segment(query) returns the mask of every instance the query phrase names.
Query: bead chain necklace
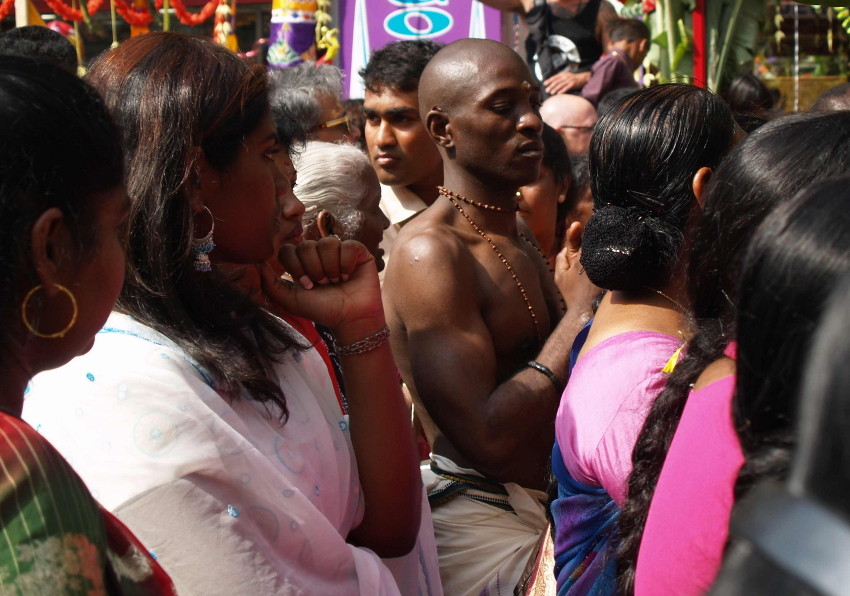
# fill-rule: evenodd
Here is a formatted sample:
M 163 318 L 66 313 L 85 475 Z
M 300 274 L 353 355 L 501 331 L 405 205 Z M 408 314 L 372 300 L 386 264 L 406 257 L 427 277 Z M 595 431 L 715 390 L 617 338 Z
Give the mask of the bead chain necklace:
M 489 245 L 509 272 L 513 279 L 526 305 L 537 335 L 538 341 L 542 344 L 543 340 L 536 314 L 525 290 L 514 269 L 497 246 L 463 209 L 454 197 L 454 193 L 450 194 L 442 192 L 442 186 L 439 191 L 446 196 L 453 205 L 473 228 Z M 503 211 L 505 209 L 489 206 L 490 209 Z M 477 206 L 479 204 L 471 203 Z
M 653 288 L 649 288 L 659 295 L 666 299 L 676 306 L 682 315 L 685 316 L 688 310 L 684 308 L 684 306 L 677 301 L 660 290 Z
M 649 288 L 647 285 L 647 288 L 652 290 L 656 293 L 669 301 L 676 306 L 682 316 L 687 318 L 687 311 L 682 304 L 660 290 L 653 288 Z M 681 348 L 674 354 L 674 358 L 671 358 L 672 365 L 674 367 L 682 348 Z M 677 331 L 681 337 L 684 345 L 687 341 L 681 329 Z M 671 367 L 669 371 L 673 371 Z M 665 372 L 666 370 L 668 367 L 665 367 Z
M 487 210 L 509 213 L 513 213 L 518 210 L 518 204 L 512 208 L 507 208 L 483 203 L 475 201 L 448 189 L 442 186 L 437 187 L 439 193 L 448 198 L 458 199 L 470 205 Z
M 678 332 L 682 339 L 682 343 L 679 348 L 675 351 L 662 370 L 662 373 L 671 374 L 675 369 L 687 341 L 681 329 L 679 329 Z M 653 288 L 649 288 L 647 285 L 647 288 L 652 290 L 657 294 L 661 296 L 677 307 L 681 316 L 685 317 L 687 312 L 683 305 L 671 297 L 660 290 Z M 694 384 L 690 384 L 690 388 L 693 389 Z
M 554 278 L 555 274 L 555 270 L 550 265 L 547 257 L 539 246 L 522 233 L 519 233 L 520 237 L 533 247 L 539 253 L 548 269 Z M 558 289 L 558 295 L 562 309 L 562 314 L 565 314 L 567 310 L 567 306 L 559 288 L 555 287 Z

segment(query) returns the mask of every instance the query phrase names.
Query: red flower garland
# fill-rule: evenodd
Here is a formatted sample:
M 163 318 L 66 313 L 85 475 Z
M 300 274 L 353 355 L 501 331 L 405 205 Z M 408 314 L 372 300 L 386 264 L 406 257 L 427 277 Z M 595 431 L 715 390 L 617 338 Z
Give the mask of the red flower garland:
M 132 6 L 125 0 L 114 0 L 116 12 L 128 23 L 132 26 L 137 27 L 147 27 L 153 20 L 153 16 L 147 8 L 137 8 Z
M 45 0 L 47 4 L 55 14 L 65 20 L 69 20 L 78 22 L 82 22 L 84 18 L 82 10 L 70 7 L 61 0 Z M 86 7 L 89 15 L 94 14 L 102 8 L 105 0 L 88 0 Z
M 181 23 L 188 26 L 197 26 L 202 24 L 210 18 L 215 13 L 219 0 L 210 0 L 204 5 L 199 13 L 195 14 L 189 12 L 181 0 L 170 0 L 170 4 L 174 9 L 177 16 Z M 162 0 L 155 0 L 156 9 L 161 9 L 163 5 Z
M 12 11 L 14 7 L 14 0 L 3 0 L 0 3 L 0 21 L 6 18 Z

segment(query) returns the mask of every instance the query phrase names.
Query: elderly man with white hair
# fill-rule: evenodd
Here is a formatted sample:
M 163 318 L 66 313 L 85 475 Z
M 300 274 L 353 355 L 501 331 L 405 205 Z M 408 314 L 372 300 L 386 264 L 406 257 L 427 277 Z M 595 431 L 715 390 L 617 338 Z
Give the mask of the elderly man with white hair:
M 383 232 L 391 224 L 380 208 L 381 189 L 378 179 L 367 155 L 354 145 L 309 141 L 302 152 L 296 157 L 297 183 L 296 194 L 306 207 L 303 217 L 304 238 L 309 239 L 318 239 L 332 235 L 345 239 L 353 239 L 363 243 L 375 258 L 379 272 L 384 268 L 383 250 L 379 248 Z

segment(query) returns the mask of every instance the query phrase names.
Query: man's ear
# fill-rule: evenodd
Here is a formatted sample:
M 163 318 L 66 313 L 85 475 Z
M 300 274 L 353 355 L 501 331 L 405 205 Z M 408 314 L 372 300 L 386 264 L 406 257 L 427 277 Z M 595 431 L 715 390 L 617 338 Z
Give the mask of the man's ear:
M 316 223 L 321 239 L 333 235 L 337 235 L 338 229 L 338 222 L 330 212 L 326 210 L 321 210 L 316 219 Z
M 702 167 L 695 173 L 692 183 L 692 188 L 700 208 L 703 208 L 704 204 L 704 193 L 710 178 L 712 174 L 712 170 L 708 167 Z
M 453 139 L 449 120 L 445 113 L 437 106 L 434 106 L 428 113 L 425 118 L 425 127 L 434 142 L 439 146 L 448 149 L 453 147 Z
M 641 39 L 638 47 L 639 51 L 642 55 L 646 55 L 647 49 L 648 51 L 649 40 L 647 39 Z
M 60 275 L 63 269 L 67 270 L 74 254 L 75 248 L 71 235 L 65 224 L 62 212 L 58 207 L 51 207 L 45 211 L 37 218 L 32 227 L 30 242 L 30 246 L 33 265 L 39 282 L 50 296 L 57 292 L 55 285 L 61 282 Z

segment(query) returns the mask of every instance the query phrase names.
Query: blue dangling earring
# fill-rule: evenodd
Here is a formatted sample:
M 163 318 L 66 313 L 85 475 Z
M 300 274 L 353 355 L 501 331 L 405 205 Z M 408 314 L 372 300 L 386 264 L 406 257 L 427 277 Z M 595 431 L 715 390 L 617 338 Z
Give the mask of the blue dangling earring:
M 211 263 L 208 255 L 216 245 L 213 241 L 214 223 L 214 218 L 210 210 L 205 206 L 202 208 L 209 214 L 211 221 L 211 227 L 209 232 L 202 238 L 192 240 L 191 249 L 194 256 L 193 265 L 194 270 L 202 272 L 207 272 L 211 271 Z

